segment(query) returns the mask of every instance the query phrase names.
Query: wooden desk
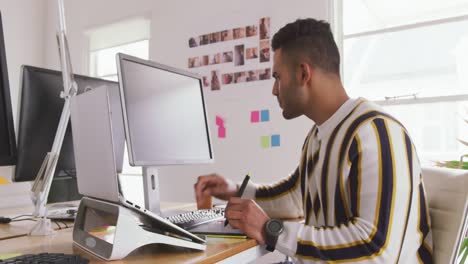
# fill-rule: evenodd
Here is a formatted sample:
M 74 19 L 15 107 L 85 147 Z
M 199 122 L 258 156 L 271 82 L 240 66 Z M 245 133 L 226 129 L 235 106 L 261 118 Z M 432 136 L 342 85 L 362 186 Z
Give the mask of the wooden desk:
M 199 251 L 163 245 L 148 245 L 138 249 L 122 260 L 111 262 L 117 264 L 124 263 L 184 263 L 198 263 L 202 264 L 209 263 L 244 263 L 255 259 L 266 253 L 253 239 L 232 239 L 208 238 L 207 243 L 207 249 L 204 251 Z M 27 236 L 9 239 L 0 241 L 0 255 L 4 254 L 21 253 L 21 254 L 49 252 L 50 253 L 57 253 L 78 254 L 91 260 L 91 263 L 101 263 L 105 261 L 91 255 L 72 243 L 72 229 L 59 230 L 56 234 L 49 236 L 37 237 Z
M 0 240 L 2 240 L 24 236 L 26 236 L 36 223 L 36 221 L 26 220 L 24 221 L 18 221 L 12 222 L 8 224 L 0 224 Z M 25 214 L 31 214 L 33 211 L 33 206 L 23 206 L 25 207 L 9 208 L 4 208 L 0 210 L 0 216 L 12 217 Z M 161 205 L 162 209 L 183 211 L 188 210 L 192 210 L 196 209 L 196 204 L 179 203 L 171 202 L 162 202 Z M 53 222 L 52 225 L 55 230 L 60 230 L 60 229 L 73 227 L 73 222 L 69 221 L 63 222 L 62 220 L 57 222 Z M 60 207 L 60 205 L 69 205 L 75 202 L 66 202 L 64 203 L 59 203 L 55 204 L 52 208 L 56 207 Z
M 36 223 L 35 221 L 29 220 L 25 220 L 23 221 L 15 221 L 8 224 L 0 224 L 0 240 L 2 240 L 24 236 L 26 236 Z M 33 206 L 25 206 L 27 207 L 10 208 L 0 209 L 0 216 L 4 216 L 11 217 L 22 215 L 30 215 L 33 211 Z M 60 221 L 58 223 L 53 221 L 52 227 L 56 230 L 73 227 L 73 221 Z
M 207 238 L 207 248 L 204 252 L 166 245 L 147 245 L 136 250 L 122 260 L 111 262 L 116 264 L 125 263 L 151 263 L 155 262 L 162 263 L 197 263 L 201 264 L 212 263 L 243 263 L 250 262 L 269 252 L 257 244 L 255 240 L 249 239 L 239 239 Z M 73 228 L 58 230 L 55 235 L 35 237 L 26 235 L 35 223 L 32 221 L 21 221 L 8 224 L 0 224 L 0 255 L 17 253 L 24 254 L 32 254 L 45 252 L 54 253 L 78 254 L 86 258 L 90 259 L 92 263 L 103 263 L 104 261 L 88 253 L 73 243 L 72 236 Z M 194 204 L 168 203 L 163 203 L 161 207 L 173 210 L 188 210 L 193 209 Z M 14 215 L 18 215 L 25 212 L 29 213 L 31 208 L 25 210 L 25 208 L 16 208 L 14 209 L 1 209 L 0 214 L 5 216 Z

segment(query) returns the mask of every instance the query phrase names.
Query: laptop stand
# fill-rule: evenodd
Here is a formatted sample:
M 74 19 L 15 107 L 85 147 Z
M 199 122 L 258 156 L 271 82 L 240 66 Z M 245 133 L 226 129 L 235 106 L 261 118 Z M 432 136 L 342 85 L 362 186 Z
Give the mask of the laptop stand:
M 150 244 L 165 244 L 194 249 L 199 250 L 206 250 L 206 245 L 190 241 L 189 239 L 170 233 L 158 228 L 158 223 L 145 215 L 116 204 L 86 197 L 84 197 L 81 201 L 75 222 L 73 233 L 73 240 L 75 244 L 87 251 L 105 260 L 117 260 L 125 257 L 134 250 L 142 246 Z

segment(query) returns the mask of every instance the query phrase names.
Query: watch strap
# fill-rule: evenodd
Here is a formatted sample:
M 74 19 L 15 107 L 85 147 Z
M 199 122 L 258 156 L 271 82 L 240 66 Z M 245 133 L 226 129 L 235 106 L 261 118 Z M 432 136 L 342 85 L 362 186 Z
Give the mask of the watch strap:
M 274 235 L 268 230 L 268 226 L 270 223 L 271 222 L 279 222 L 281 225 L 282 227 L 282 222 L 276 219 L 272 219 L 268 220 L 264 227 L 265 231 L 266 241 L 265 239 L 266 248 L 267 250 L 272 252 L 275 250 L 278 239 L 279 234 L 283 233 L 282 232 L 282 228 L 281 226 L 281 230 L 278 234 Z
M 271 239 L 274 241 L 268 241 L 266 244 L 266 249 L 271 252 L 275 251 L 275 249 L 277 241 L 277 236 L 275 239 Z

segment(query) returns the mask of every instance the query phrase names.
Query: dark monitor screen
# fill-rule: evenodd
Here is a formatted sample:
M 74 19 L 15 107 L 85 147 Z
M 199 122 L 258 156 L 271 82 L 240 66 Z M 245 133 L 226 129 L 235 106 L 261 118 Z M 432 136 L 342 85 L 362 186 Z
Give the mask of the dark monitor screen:
M 14 177 L 14 181 L 33 181 L 37 174 L 47 153 L 51 151 L 65 100 L 60 97 L 60 93 L 63 91 L 62 72 L 29 66 L 22 66 L 22 85 L 18 132 L 18 159 Z M 69 122 L 67 128 L 56 169 L 54 177 L 76 176 L 74 154 L 71 130 L 71 125 Z M 75 80 L 78 86 L 78 94 L 91 89 L 102 86 L 109 86 L 118 89 L 118 85 L 116 82 L 84 76 L 79 75 L 75 75 Z
M 3 28 L 0 13 L 0 166 L 14 165 L 16 161 L 16 152 L 17 154 L 13 119 L 11 101 L 9 83 L 6 59 L 5 45 L 4 41 Z

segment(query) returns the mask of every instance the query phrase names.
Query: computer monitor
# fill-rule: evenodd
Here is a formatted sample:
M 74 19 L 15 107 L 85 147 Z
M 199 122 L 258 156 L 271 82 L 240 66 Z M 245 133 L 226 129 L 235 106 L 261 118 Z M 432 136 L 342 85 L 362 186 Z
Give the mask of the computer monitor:
M 120 93 L 122 102 L 125 132 L 130 164 L 136 166 L 152 166 L 182 164 L 208 163 L 213 161 L 213 155 L 211 144 L 206 110 L 203 93 L 202 80 L 200 76 L 168 66 L 123 54 L 117 54 Z
M 14 165 L 16 162 L 17 152 L 13 118 L 12 111 L 10 92 L 8 73 L 6 59 L 5 47 L 1 14 L 0 15 L 0 166 Z
M 22 72 L 21 95 L 20 104 L 18 134 L 18 158 L 13 181 L 34 181 L 46 155 L 52 148 L 63 107 L 65 100 L 59 96 L 63 89 L 62 72 L 30 66 L 22 66 Z M 48 202 L 54 202 L 72 200 L 76 200 L 80 197 L 77 191 L 75 162 L 71 129 L 71 123 L 68 124 L 57 164 L 53 182 L 51 188 Z M 100 86 L 108 86 L 118 89 L 118 85 L 116 82 L 79 75 L 74 75 L 78 86 L 78 94 Z

